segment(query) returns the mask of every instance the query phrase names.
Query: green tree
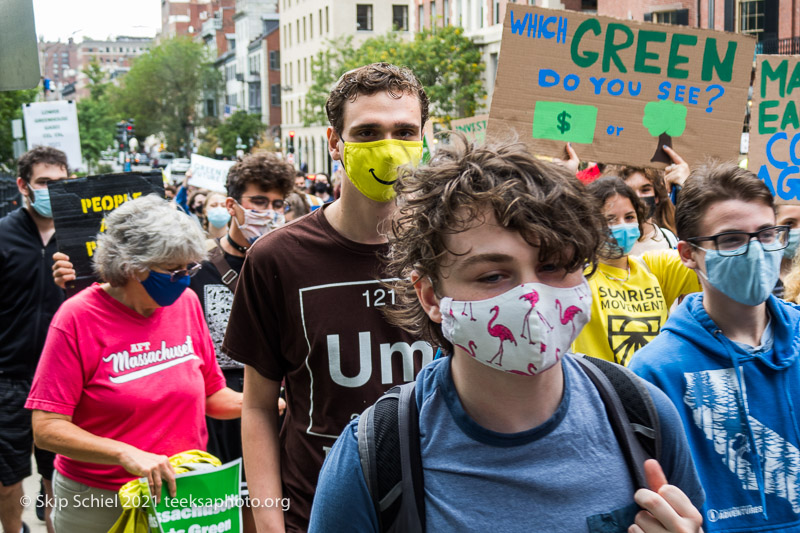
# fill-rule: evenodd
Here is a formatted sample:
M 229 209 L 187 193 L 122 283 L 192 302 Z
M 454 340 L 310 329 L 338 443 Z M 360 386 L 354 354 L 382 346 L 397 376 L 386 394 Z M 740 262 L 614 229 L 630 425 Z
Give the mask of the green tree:
M 0 165 L 5 163 L 13 167 L 13 140 L 11 120 L 22 118 L 22 105 L 29 103 L 34 101 L 39 89 L 29 89 L 27 90 L 21 90 L 0 92 Z
M 216 70 L 206 48 L 201 44 L 184 37 L 178 37 L 163 42 L 135 60 L 129 72 L 123 79 L 120 89 L 114 93 L 114 103 L 121 116 L 135 118 L 137 135 L 142 136 L 158 133 L 163 134 L 170 149 L 191 151 L 190 143 L 194 129 L 198 122 L 197 110 L 203 97 L 210 93 L 214 95 L 220 90 L 221 74 Z
M 90 174 L 101 157 L 102 152 L 113 145 L 116 119 L 109 97 L 109 85 L 105 80 L 105 75 L 98 62 L 92 62 L 83 72 L 89 80 L 90 96 L 79 101 L 77 105 L 78 121 L 82 154 L 87 163 Z
M 242 144 L 246 146 L 245 151 L 249 151 L 254 146 L 258 143 L 259 139 L 267 126 L 262 123 L 259 115 L 250 114 L 242 110 L 236 112 L 223 122 L 216 129 L 216 134 L 224 154 L 231 155 L 236 153 L 237 138 L 241 139 Z
M 312 60 L 312 77 L 314 81 L 309 90 L 301 116 L 304 126 L 327 124 L 324 104 L 332 87 L 344 72 L 365 64 L 382 61 L 409 67 L 422 83 L 431 102 L 431 115 L 447 123 L 454 118 L 474 115 L 480 103 L 487 96 L 480 77 L 484 70 L 479 47 L 463 34 L 463 29 L 451 26 L 419 32 L 412 41 L 405 41 L 395 32 L 367 39 L 359 48 L 354 48 L 351 37 L 328 41 L 326 48 Z

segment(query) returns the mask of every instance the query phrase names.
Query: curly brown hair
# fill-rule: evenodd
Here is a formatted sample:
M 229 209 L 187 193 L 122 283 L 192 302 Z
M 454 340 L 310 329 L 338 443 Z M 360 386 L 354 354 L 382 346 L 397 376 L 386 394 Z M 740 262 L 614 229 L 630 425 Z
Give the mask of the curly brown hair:
M 596 201 L 598 208 L 602 211 L 605 204 L 608 199 L 616 195 L 629 199 L 633 207 L 636 214 L 640 233 L 639 241 L 645 236 L 643 225 L 646 219 L 646 208 L 635 192 L 621 178 L 614 176 L 604 176 L 594 181 L 585 187 L 587 191 Z M 623 256 L 624 254 L 614 238 L 611 234 L 608 224 L 604 221 L 604 227 L 607 237 L 607 241 L 602 252 L 603 257 L 610 259 L 615 259 Z
M 477 145 L 468 143 L 462 134 L 453 134 L 450 145 L 440 148 L 428 165 L 402 172 L 395 186 L 401 202 L 391 221 L 390 248 L 387 270 L 396 280 L 392 284 L 397 304 L 385 310 L 388 321 L 450 352 L 453 345 L 443 337 L 440 325 L 430 320 L 417 299 L 411 276 L 413 271 L 421 278 L 429 277 L 437 285 L 445 257 L 450 253 L 445 243 L 446 235 L 465 231 L 489 208 L 503 227 L 519 232 L 528 243 L 539 248 L 539 257 L 571 271 L 597 263 L 597 252 L 605 241 L 605 222 L 596 206 L 574 175 L 562 167 L 538 160 L 520 142 Z
M 227 194 L 239 202 L 248 184 L 254 183 L 266 191 L 277 190 L 285 197 L 291 192 L 294 187 L 295 170 L 293 166 L 272 152 L 262 152 L 245 156 L 242 160 L 234 164 L 229 170 L 227 180 Z
M 343 74 L 331 92 L 325 106 L 329 121 L 334 131 L 341 136 L 344 125 L 344 110 L 345 102 L 355 102 L 359 95 L 364 95 L 368 96 L 383 91 L 387 91 L 392 98 L 399 99 L 405 94 L 416 95 L 419 101 L 421 110 L 421 127 L 427 122 L 429 110 L 429 100 L 421 84 L 410 69 L 382 62 L 366 65 L 350 71 Z

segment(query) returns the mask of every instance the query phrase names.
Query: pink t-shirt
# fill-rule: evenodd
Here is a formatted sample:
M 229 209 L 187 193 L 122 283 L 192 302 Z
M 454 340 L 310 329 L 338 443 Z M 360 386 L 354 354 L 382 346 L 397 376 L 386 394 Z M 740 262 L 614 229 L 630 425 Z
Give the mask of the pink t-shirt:
M 145 451 L 169 456 L 188 449 L 206 449 L 207 433 L 205 418 L 205 398 L 225 387 L 225 381 L 216 360 L 214 347 L 197 296 L 187 289 L 173 305 L 157 309 L 150 317 L 144 317 L 108 295 L 98 283 L 62 303 L 51 324 L 44 348 L 25 407 L 71 416 L 73 423 L 92 434 L 127 443 Z M 57 454 L 54 467 L 64 476 L 90 486 L 114 491 L 135 477 L 119 466 L 81 462 Z

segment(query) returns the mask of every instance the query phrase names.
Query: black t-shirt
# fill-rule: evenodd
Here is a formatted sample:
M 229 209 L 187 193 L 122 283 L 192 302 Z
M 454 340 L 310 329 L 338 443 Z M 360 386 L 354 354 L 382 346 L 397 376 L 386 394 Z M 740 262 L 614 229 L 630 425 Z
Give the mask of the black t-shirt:
M 200 270 L 191 280 L 190 287 L 198 295 L 215 348 L 218 363 L 223 370 L 238 368 L 243 368 L 243 364 L 228 357 L 221 349 L 230 314 L 233 298 L 233 294 L 223 282 L 219 270 L 209 261 L 204 261 Z M 241 271 L 244 261 L 244 257 L 238 257 L 224 252 L 224 257 L 228 264 L 237 274 Z
M 291 508 L 285 513 L 286 531 L 306 531 L 316 483 L 325 455 L 348 422 L 394 385 L 413 380 L 423 364 L 433 359 L 433 349 L 429 344 L 388 323 L 381 310 L 394 301 L 394 293 L 381 283 L 383 266 L 379 256 L 388 253 L 388 245 L 370 245 L 353 242 L 340 235 L 325 218 L 324 209 L 319 209 L 292 223 L 276 229 L 260 238 L 249 251 L 239 280 L 224 348 L 231 357 L 247 364 L 272 381 L 284 380 L 288 407 L 281 431 L 281 473 L 285 496 L 291 499 Z

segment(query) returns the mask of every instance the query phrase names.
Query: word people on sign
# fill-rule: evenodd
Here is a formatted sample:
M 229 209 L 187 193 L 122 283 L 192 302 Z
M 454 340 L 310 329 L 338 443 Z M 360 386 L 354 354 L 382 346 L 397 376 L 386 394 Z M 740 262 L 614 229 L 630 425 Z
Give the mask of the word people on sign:
M 686 160 L 700 161 L 710 157 L 726 160 L 738 157 L 739 143 L 747 102 L 755 40 L 750 36 L 682 26 L 670 26 L 508 3 L 503 30 L 502 46 L 487 132 L 488 138 L 504 138 L 517 134 L 534 154 L 562 157 L 566 141 L 584 145 L 576 148 L 583 159 L 605 163 L 661 168 L 672 162 L 662 147 L 671 146 Z

